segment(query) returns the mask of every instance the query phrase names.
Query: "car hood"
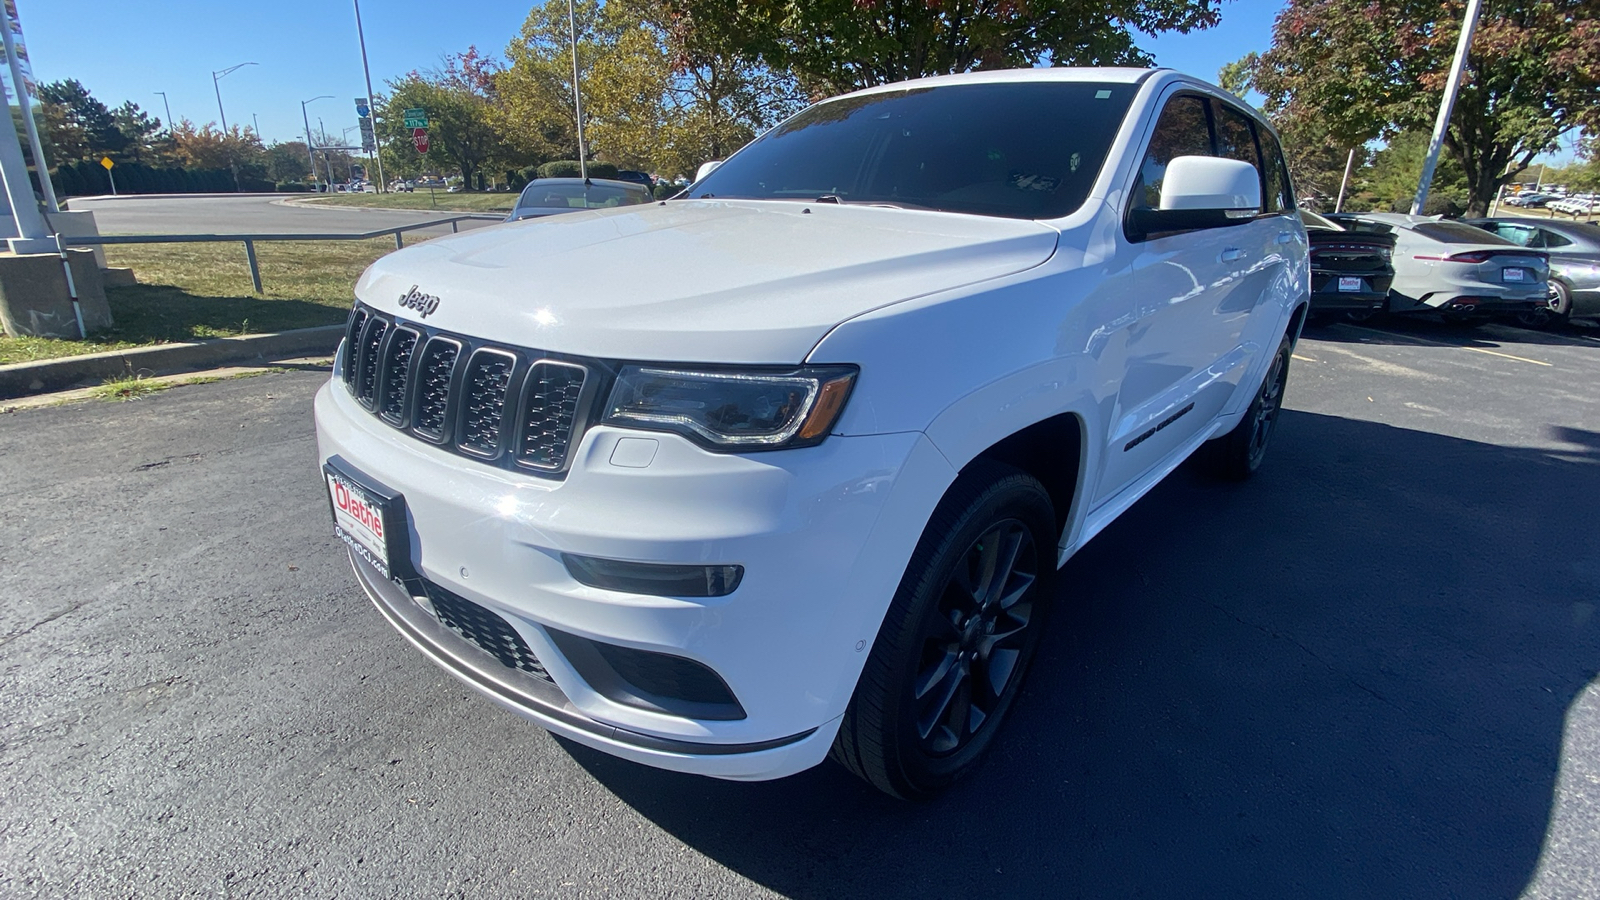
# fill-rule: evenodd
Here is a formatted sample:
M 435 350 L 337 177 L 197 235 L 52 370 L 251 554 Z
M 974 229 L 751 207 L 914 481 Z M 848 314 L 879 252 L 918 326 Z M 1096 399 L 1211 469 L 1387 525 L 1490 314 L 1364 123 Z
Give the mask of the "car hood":
M 607 358 L 732 363 L 799 363 L 828 331 L 843 320 L 897 302 L 1022 271 L 1048 260 L 1056 247 L 1057 231 L 1038 222 L 885 208 L 780 202 L 693 200 L 568 214 L 482 228 L 397 251 L 373 264 L 357 283 L 356 297 L 378 309 L 416 322 L 418 314 L 398 302 L 413 291 L 439 298 L 424 325 L 535 349 Z

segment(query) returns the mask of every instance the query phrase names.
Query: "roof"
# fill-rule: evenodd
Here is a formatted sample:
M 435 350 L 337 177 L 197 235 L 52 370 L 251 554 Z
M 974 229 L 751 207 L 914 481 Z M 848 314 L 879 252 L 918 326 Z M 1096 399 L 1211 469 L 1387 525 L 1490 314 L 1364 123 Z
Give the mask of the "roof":
M 1156 72 L 1170 70 L 1123 67 L 1037 67 L 979 71 L 915 79 L 867 88 L 844 96 L 852 96 L 901 90 L 917 87 L 926 87 L 965 84 L 1068 82 L 1087 82 L 1137 84 Z

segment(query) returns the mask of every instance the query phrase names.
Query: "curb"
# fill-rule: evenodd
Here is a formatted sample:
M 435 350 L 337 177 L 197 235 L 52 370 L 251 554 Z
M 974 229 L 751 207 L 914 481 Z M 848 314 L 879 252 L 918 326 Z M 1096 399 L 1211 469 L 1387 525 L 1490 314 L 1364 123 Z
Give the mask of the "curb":
M 91 201 L 106 200 L 150 199 L 196 198 L 276 197 L 292 195 L 299 192 L 249 192 L 197 193 L 135 194 L 97 195 L 73 196 L 62 198 L 66 203 L 75 200 Z
M 246 361 L 266 361 L 333 353 L 342 339 L 346 325 L 340 324 L 266 334 L 224 338 L 192 343 L 162 345 L 0 366 L 0 399 L 11 399 L 88 384 L 98 384 L 108 378 L 143 372 L 158 375 L 169 374 Z

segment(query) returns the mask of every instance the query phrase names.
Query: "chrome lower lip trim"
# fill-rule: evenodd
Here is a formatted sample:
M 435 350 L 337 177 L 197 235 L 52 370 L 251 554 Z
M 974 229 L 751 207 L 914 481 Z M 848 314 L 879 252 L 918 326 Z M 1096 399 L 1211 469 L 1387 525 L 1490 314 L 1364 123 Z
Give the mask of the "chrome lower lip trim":
M 665 738 L 630 731 L 593 720 L 576 709 L 558 687 L 505 667 L 471 647 L 419 606 L 399 585 L 382 577 L 370 564 L 351 556 L 351 565 L 364 591 L 389 623 L 433 662 L 481 692 L 518 707 L 537 720 L 547 720 L 605 739 L 641 749 L 696 756 L 718 756 L 760 752 L 794 744 L 812 735 L 816 729 L 762 742 L 716 744 Z

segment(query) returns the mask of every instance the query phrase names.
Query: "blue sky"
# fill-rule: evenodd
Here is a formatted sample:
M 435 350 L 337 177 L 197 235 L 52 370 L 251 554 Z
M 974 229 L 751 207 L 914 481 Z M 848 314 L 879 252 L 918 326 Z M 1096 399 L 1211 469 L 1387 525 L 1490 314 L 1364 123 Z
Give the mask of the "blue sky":
M 77 0 L 16 0 L 35 76 L 43 82 L 76 77 L 109 106 L 130 99 L 165 120 L 160 90 L 167 92 L 173 116 L 206 123 L 219 117 L 210 73 L 243 62 L 258 62 L 224 77 L 220 83 L 229 123 L 246 124 L 256 115 L 264 139 L 293 140 L 302 134 L 300 101 L 325 93 L 335 97 L 308 106 L 313 129 L 319 116 L 331 135 L 356 124 L 353 99 L 365 94 L 351 0 L 280 0 L 270 3 L 242 3 L 235 0 Z M 531 0 L 471 0 L 458 4 L 426 0 L 363 0 L 362 11 L 374 89 L 381 90 L 383 81 L 414 69 L 435 66 L 444 55 L 474 46 L 500 54 L 526 18 Z M 1251 51 L 1268 48 L 1273 20 L 1284 0 L 1232 0 L 1224 3 L 1219 27 L 1187 35 L 1170 34 L 1138 41 L 1158 62 L 1214 81 L 1219 67 Z

